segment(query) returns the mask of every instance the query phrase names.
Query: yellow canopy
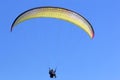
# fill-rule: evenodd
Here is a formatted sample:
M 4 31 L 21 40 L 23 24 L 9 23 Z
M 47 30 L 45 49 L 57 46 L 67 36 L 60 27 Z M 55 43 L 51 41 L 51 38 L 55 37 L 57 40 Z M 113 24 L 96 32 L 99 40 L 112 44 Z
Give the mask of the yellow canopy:
M 36 7 L 38 8 L 34 8 L 26 11 L 21 14 L 16 18 L 11 27 L 11 32 L 13 28 L 18 24 L 29 19 L 36 18 L 40 18 L 44 17 L 51 18 L 55 18 L 67 21 L 72 23 L 83 29 L 86 33 L 87 31 L 87 33 L 92 39 L 94 36 L 94 31 L 91 25 L 87 20 L 88 19 L 86 19 L 82 16 L 79 14 L 75 12 L 64 8 L 56 7 Z

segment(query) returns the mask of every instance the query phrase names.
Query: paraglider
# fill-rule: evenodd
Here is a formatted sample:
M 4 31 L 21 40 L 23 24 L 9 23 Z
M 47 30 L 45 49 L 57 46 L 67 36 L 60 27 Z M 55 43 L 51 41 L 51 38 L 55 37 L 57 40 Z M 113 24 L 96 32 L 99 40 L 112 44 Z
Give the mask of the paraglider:
M 91 38 L 95 37 L 94 36 L 94 31 L 91 25 L 88 21 L 87 19 L 86 19 L 78 13 L 71 10 L 59 7 L 50 7 L 46 6 L 48 7 L 39 7 L 30 9 L 20 14 L 14 21 L 11 27 L 11 31 L 12 31 L 14 27 L 20 23 L 29 19 L 38 18 L 55 18 L 67 21 L 72 23 L 83 29 L 90 37 Z
M 94 36 L 94 31 L 91 24 L 89 23 L 87 19 L 82 16 L 78 13 L 74 11 L 64 8 L 58 7 L 52 7 L 49 6 L 45 7 L 39 7 L 30 9 L 24 12 L 19 15 L 18 16 L 14 21 L 12 24 L 11 28 L 11 32 L 12 31 L 14 27 L 20 23 L 21 23 L 27 20 L 35 18 L 54 18 L 63 20 L 74 24 L 82 29 L 88 34 L 90 38 L 93 38 Z M 56 78 L 56 69 L 54 70 L 49 68 L 49 72 L 50 78 Z
M 50 78 L 56 78 L 56 69 L 54 70 L 49 68 L 49 72 Z

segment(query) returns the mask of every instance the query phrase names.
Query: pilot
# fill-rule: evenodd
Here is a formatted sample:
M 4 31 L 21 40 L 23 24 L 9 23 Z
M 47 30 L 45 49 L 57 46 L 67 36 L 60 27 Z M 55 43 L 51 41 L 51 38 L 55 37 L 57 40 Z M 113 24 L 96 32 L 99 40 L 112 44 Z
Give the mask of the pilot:
M 56 69 L 54 70 L 49 68 L 49 72 L 50 78 L 56 78 L 56 74 L 54 73 L 56 73 Z

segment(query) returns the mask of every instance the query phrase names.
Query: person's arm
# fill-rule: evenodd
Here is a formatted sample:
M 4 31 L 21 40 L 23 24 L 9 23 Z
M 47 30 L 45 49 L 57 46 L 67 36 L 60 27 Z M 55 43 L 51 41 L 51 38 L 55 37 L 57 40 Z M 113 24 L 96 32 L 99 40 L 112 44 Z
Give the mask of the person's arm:
M 50 68 L 49 66 L 49 70 L 50 72 Z
M 49 69 L 49 75 L 50 73 L 50 67 Z
M 53 71 L 56 72 L 56 69 Z

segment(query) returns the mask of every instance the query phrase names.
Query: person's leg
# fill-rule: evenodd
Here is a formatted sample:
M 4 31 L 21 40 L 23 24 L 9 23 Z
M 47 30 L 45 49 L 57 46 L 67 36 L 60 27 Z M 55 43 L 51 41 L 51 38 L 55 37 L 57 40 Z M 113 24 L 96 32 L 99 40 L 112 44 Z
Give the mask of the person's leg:
M 53 78 L 53 75 L 51 73 L 50 78 Z
M 56 79 L 56 74 L 54 74 L 54 75 Z

